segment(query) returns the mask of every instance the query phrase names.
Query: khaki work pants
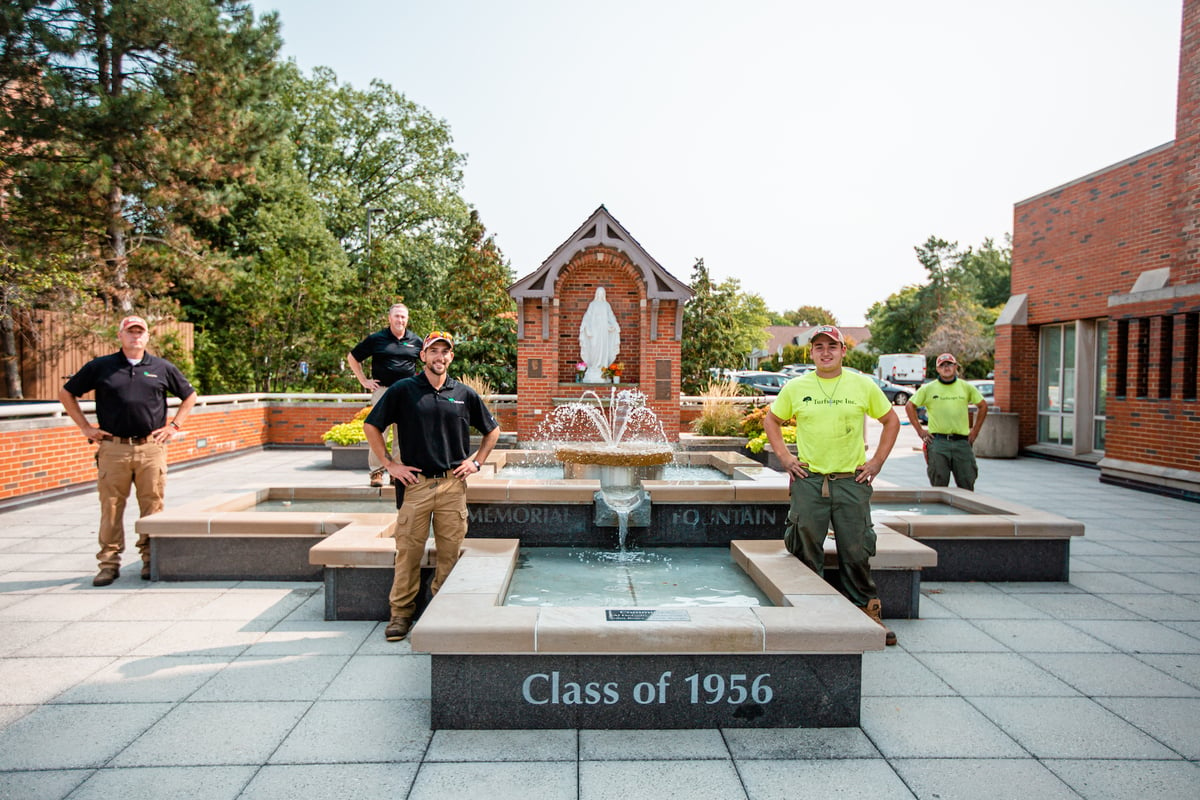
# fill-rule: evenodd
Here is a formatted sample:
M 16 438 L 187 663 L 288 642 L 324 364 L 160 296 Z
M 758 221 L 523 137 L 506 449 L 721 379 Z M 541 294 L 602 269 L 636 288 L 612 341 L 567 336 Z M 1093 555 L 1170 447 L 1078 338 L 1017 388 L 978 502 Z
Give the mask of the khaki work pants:
M 466 535 L 468 517 L 465 481 L 450 476 L 441 478 L 421 478 L 418 484 L 405 487 L 404 503 L 397 513 L 395 573 L 389 599 L 392 619 L 412 619 L 420 586 L 420 571 L 432 520 L 436 550 L 436 566 L 431 590 L 435 595 L 459 558 L 462 542 Z
M 97 485 L 101 508 L 101 520 L 98 536 L 100 548 L 97 557 L 101 567 L 119 567 L 125 546 L 124 514 L 131 487 L 135 488 L 141 518 L 163 510 L 167 470 L 167 449 L 165 445 L 153 443 L 136 445 L 124 444 L 114 440 L 100 440 L 96 454 L 98 473 Z M 136 545 L 143 563 L 150 563 L 149 538 L 140 534 Z

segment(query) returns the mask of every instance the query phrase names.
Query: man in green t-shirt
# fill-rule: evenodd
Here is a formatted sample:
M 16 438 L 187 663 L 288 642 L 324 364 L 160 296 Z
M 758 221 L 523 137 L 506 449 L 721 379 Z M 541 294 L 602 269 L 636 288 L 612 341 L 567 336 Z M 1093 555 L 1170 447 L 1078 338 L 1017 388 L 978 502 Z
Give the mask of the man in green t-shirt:
M 870 515 L 871 482 L 881 470 L 897 439 L 900 423 L 883 391 L 866 375 L 841 367 L 847 349 L 842 333 L 835 326 L 823 325 L 815 329 L 810 340 L 812 360 L 817 369 L 786 383 L 763 420 L 767 438 L 790 479 L 790 508 L 784 540 L 788 550 L 819 575 L 824 575 L 824 543 L 831 526 L 834 531 L 842 592 L 886 631 L 886 644 L 896 644 L 896 636 L 882 621 L 881 605 L 868 560 L 874 555 L 876 538 Z M 866 459 L 864 427 L 866 415 L 878 420 L 884 428 L 872 458 Z M 797 457 L 792 455 L 783 441 L 782 424 L 795 417 Z
M 953 354 L 944 352 L 936 358 L 937 379 L 921 386 L 905 407 L 911 425 L 925 443 L 928 476 L 932 486 L 948 486 L 952 473 L 957 487 L 973 491 L 979 468 L 972 448 L 988 412 L 987 404 L 977 387 L 957 377 L 958 364 Z M 928 420 L 927 429 L 922 427 L 916 409 L 921 406 L 926 407 Z M 969 417 L 969 405 L 975 405 L 976 411 L 973 425 Z

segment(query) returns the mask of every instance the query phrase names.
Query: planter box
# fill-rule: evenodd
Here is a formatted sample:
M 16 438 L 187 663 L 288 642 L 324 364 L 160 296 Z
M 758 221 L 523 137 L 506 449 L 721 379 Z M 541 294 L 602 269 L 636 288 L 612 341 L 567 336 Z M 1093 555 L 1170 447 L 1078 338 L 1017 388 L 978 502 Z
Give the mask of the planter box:
M 366 443 L 346 446 L 329 445 L 332 455 L 332 465 L 334 469 L 365 471 L 369 469 L 368 461 L 369 449 Z

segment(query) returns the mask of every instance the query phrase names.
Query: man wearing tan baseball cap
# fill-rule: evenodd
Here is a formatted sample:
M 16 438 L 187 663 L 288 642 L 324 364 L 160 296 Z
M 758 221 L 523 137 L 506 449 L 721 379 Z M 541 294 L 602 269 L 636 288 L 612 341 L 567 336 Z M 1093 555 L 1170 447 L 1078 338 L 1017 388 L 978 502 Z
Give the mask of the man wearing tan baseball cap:
M 125 549 L 124 512 L 131 487 L 135 487 L 141 517 L 162 511 L 167 469 L 167 443 L 182 435 L 182 427 L 197 400 L 195 390 L 175 365 L 146 351 L 150 336 L 148 323 L 140 316 L 130 315 L 118 322 L 119 351 L 91 360 L 69 379 L 58 394 L 64 409 L 90 443 L 95 442 L 101 512 L 99 531 L 99 571 L 93 580 L 93 586 L 107 586 L 119 578 L 122 553 Z M 141 579 L 151 579 L 149 537 L 138 536 L 137 547 L 142 559 Z M 93 426 L 81 409 L 78 397 L 94 390 L 97 424 Z M 172 417 L 168 419 L 167 394 L 178 396 L 182 401 Z

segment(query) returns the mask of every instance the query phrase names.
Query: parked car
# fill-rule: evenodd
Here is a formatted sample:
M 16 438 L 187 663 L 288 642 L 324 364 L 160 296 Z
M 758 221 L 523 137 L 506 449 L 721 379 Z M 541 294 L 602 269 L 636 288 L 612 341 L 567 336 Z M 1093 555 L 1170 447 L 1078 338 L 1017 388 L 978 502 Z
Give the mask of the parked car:
M 783 386 L 791 378 L 783 373 L 763 371 L 743 371 L 735 374 L 734 379 L 740 384 L 748 386 L 758 394 L 769 395 L 777 395 Z
M 809 364 L 789 364 L 781 367 L 778 371 L 782 374 L 792 377 L 797 377 L 815 369 L 815 365 Z
M 994 386 L 994 379 L 980 379 L 968 381 L 976 387 L 984 398 L 990 410 L 995 409 Z
M 879 378 L 874 376 L 868 375 L 883 391 L 890 401 L 895 405 L 906 405 L 916 391 L 911 386 L 902 386 Z

